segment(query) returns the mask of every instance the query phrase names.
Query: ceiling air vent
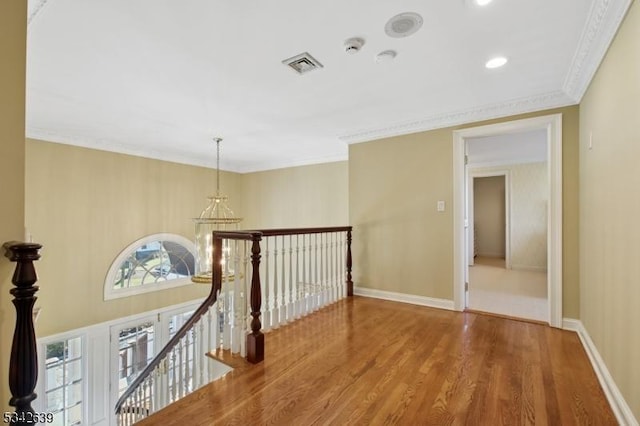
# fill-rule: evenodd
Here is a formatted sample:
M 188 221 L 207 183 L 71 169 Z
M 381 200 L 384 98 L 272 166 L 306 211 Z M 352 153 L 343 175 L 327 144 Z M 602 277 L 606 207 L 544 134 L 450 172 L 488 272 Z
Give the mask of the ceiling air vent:
M 286 65 L 287 65 L 300 74 L 303 74 L 316 69 L 324 67 L 324 66 L 307 52 L 305 52 L 300 54 L 284 60 L 281 62 Z

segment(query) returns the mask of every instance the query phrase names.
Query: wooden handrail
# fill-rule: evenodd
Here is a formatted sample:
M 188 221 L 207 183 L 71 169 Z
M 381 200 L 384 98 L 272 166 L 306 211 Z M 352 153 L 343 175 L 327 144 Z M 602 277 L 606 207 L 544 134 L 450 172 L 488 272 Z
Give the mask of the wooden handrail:
M 352 231 L 352 226 L 338 226 L 336 227 L 323 227 L 301 228 L 286 228 L 266 229 L 258 230 L 264 237 L 271 236 L 311 234 L 318 233 L 341 232 Z
M 193 314 L 182 326 L 162 349 L 147 365 L 143 370 L 129 386 L 118 400 L 115 407 L 115 412 L 119 414 L 125 401 L 135 390 L 153 371 L 188 332 L 193 326 L 207 311 L 217 300 L 217 296 L 218 292 L 221 288 L 221 269 L 220 264 L 222 249 L 222 239 L 214 240 L 214 265 L 211 292 L 199 307 L 195 310 Z

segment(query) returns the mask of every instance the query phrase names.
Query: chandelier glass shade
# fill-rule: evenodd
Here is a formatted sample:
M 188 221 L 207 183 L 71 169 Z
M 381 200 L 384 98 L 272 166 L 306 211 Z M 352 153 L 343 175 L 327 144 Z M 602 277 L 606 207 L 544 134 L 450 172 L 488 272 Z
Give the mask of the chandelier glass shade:
M 220 143 L 222 139 L 215 138 L 217 149 L 216 186 L 216 194 L 208 197 L 209 202 L 203 210 L 198 218 L 194 218 L 195 228 L 195 246 L 196 252 L 195 267 L 195 271 L 191 278 L 193 282 L 199 283 L 212 284 L 213 262 L 213 238 L 212 233 L 215 231 L 236 230 L 243 218 L 236 217 L 233 211 L 228 205 L 228 197 L 220 192 L 220 170 L 219 166 L 220 150 Z M 223 240 L 223 251 L 222 260 L 224 273 L 232 274 L 231 265 L 224 266 L 225 259 L 229 256 L 229 247 L 227 240 Z

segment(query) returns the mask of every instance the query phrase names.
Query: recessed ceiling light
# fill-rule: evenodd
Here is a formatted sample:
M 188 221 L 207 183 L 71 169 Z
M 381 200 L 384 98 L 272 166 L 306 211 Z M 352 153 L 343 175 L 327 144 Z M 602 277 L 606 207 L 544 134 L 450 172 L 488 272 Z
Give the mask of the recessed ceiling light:
M 486 62 L 485 67 L 489 69 L 493 69 L 498 68 L 503 66 L 508 62 L 507 58 L 503 57 L 495 57 Z
M 467 7 L 474 8 L 486 6 L 494 0 L 464 0 L 465 4 L 466 2 Z

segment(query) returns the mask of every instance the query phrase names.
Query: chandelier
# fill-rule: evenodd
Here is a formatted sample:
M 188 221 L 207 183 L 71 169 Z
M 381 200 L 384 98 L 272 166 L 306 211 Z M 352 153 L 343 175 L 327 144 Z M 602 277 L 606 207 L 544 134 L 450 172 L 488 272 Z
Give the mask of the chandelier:
M 212 233 L 215 231 L 222 231 L 236 229 L 243 218 L 236 218 L 234 213 L 227 204 L 228 197 L 220 192 L 220 146 L 221 138 L 213 138 L 216 143 L 216 194 L 208 197 L 209 203 L 202 211 L 199 217 L 194 219 L 195 225 L 195 244 L 196 250 L 195 271 L 191 278 L 193 282 L 199 283 L 212 284 L 213 262 L 213 242 Z M 227 240 L 223 240 L 223 250 L 222 263 L 229 254 L 229 248 Z M 229 267 L 232 265 L 228 265 L 226 271 L 230 274 Z

